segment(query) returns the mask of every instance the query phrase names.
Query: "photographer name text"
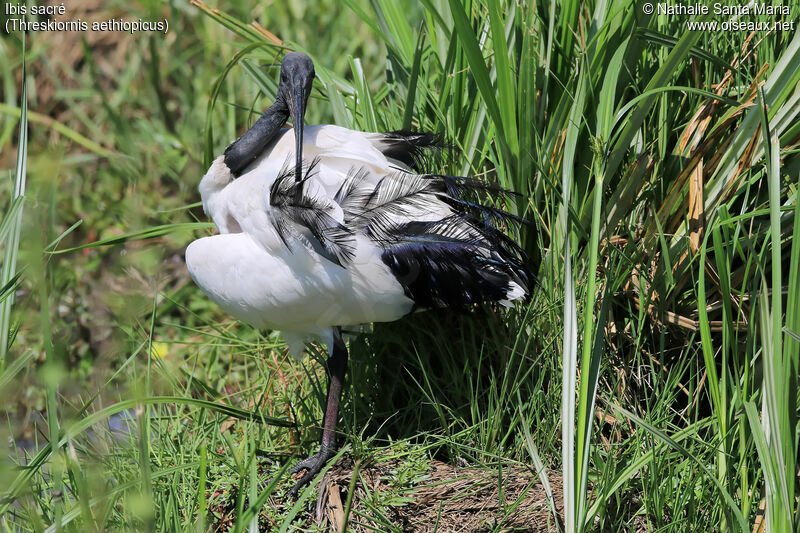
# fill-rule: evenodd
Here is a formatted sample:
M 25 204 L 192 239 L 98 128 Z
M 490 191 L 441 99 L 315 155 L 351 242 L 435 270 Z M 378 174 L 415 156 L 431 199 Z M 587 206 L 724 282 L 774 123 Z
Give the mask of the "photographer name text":
M 735 4 L 724 4 L 718 2 L 710 5 L 698 3 L 688 4 L 683 4 L 677 3 L 673 4 L 660 2 L 656 4 L 658 14 L 673 15 L 685 15 L 689 16 L 706 15 L 712 12 L 714 15 L 733 16 L 766 15 L 772 16 L 779 15 L 789 16 L 790 12 L 789 5 L 763 3 L 743 4 L 739 5 Z

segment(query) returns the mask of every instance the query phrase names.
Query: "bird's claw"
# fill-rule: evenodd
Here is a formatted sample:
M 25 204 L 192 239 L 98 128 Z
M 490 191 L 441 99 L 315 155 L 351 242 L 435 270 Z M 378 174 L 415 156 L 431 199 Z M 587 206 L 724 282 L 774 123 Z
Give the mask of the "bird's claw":
M 335 453 L 335 449 L 323 445 L 318 452 L 301 461 L 289 470 L 290 475 L 294 475 L 306 469 L 306 472 L 295 484 L 290 490 L 288 494 L 291 498 L 297 498 L 299 491 L 312 480 L 319 473 L 329 460 Z

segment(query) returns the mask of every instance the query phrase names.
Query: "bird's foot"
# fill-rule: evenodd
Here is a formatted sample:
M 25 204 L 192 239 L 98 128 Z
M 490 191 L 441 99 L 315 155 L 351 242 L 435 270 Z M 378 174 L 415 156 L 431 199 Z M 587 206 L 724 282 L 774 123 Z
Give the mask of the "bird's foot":
M 292 488 L 288 494 L 291 498 L 296 498 L 301 488 L 308 484 L 321 470 L 325 466 L 329 459 L 335 455 L 335 448 L 323 445 L 318 452 L 301 461 L 288 471 L 293 475 L 305 470 L 307 471 Z

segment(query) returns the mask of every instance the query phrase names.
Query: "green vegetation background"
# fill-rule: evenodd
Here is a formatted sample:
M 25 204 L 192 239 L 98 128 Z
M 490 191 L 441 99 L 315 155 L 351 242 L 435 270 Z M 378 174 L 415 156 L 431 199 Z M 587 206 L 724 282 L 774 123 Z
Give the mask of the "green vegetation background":
M 437 161 L 450 173 L 476 175 L 520 194 L 502 206 L 531 219 L 519 236 L 535 262 L 538 281 L 531 304 L 509 311 L 486 307 L 464 316 L 432 310 L 354 339 L 341 425 L 346 454 L 360 460 L 395 465 L 390 488 L 347 504 L 351 527 L 400 530 L 388 511 L 408 503 L 432 459 L 499 471 L 521 468 L 558 488 L 552 503 L 564 517 L 549 526 L 570 531 L 789 531 L 799 529 L 797 385 L 800 344 L 799 144 L 800 136 L 800 33 L 786 32 L 686 32 L 683 17 L 647 16 L 634 0 L 543 2 L 484 0 L 239 2 L 211 7 L 201 3 L 95 0 L 67 5 L 69 18 L 169 20 L 168 34 L 44 33 L 4 34 L 0 43 L 0 149 L 3 263 L 0 291 L 0 394 L 4 412 L 3 441 L 11 443 L 0 470 L 0 526 L 4 531 L 311 530 L 315 487 L 311 486 L 296 504 L 281 499 L 291 481 L 281 477 L 268 487 L 258 484 L 315 447 L 325 388 L 321 350 L 300 365 L 288 360 L 280 337 L 235 322 L 210 303 L 188 278 L 181 254 L 189 240 L 213 231 L 199 207 L 197 185 L 212 156 L 243 131 L 274 96 L 277 68 L 284 47 L 311 53 L 319 73 L 306 120 L 369 130 L 426 129 L 441 133 L 454 146 Z M 483 528 L 506 531 L 516 507 L 510 501 Z M 797 24 L 800 5 L 779 19 Z M 113 437 L 108 422 L 128 428 Z

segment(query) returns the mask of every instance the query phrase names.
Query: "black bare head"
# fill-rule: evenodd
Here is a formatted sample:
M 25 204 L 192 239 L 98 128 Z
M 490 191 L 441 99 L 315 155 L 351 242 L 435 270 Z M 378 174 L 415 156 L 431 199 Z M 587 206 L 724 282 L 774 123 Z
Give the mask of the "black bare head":
M 298 88 L 302 90 L 305 100 L 307 100 L 312 88 L 312 84 L 315 76 L 315 71 L 313 62 L 309 56 L 300 52 L 289 52 L 283 59 L 281 64 L 279 88 L 278 91 Z M 284 97 L 288 98 L 289 94 L 283 93 Z
M 293 122 L 296 144 L 296 179 L 299 180 L 301 175 L 302 156 L 303 123 L 306 104 L 311 92 L 315 73 L 312 60 L 305 54 L 297 52 L 291 52 L 284 57 L 281 65 L 280 78 L 276 98 L 272 106 L 265 111 L 252 127 L 226 149 L 224 156 L 225 163 L 235 176 L 239 176 L 245 168 L 257 158 L 274 138 L 290 116 Z
M 288 107 L 292 120 L 296 144 L 296 160 L 295 179 L 299 181 L 301 176 L 303 132 L 305 108 L 312 89 L 315 72 L 313 63 L 308 55 L 298 52 L 290 52 L 284 58 L 281 65 L 280 78 L 278 90 L 278 98 L 283 100 Z

